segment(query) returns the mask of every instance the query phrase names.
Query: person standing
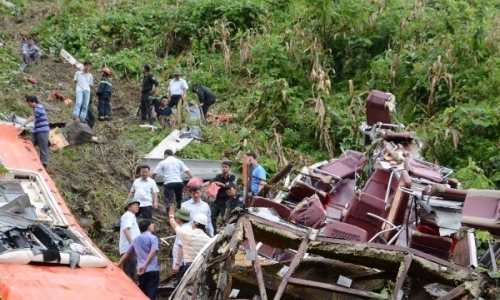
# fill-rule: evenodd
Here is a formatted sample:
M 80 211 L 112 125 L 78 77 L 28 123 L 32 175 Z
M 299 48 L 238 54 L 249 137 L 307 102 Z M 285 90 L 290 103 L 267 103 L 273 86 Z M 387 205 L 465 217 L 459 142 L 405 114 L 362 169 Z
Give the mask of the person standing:
M 183 202 L 181 208 L 187 209 L 190 213 L 191 219 L 194 219 L 195 215 L 202 214 L 208 219 L 206 220 L 211 221 L 211 212 L 210 207 L 205 201 L 201 200 L 202 193 L 200 186 L 191 186 L 190 189 L 190 193 L 191 199 L 185 202 Z M 212 226 L 212 222 L 208 222 L 208 224 L 204 224 L 206 227 L 206 231 L 211 238 L 214 234 L 214 227 Z
M 73 111 L 73 118 L 75 119 L 80 118 L 81 123 L 86 123 L 87 113 L 90 101 L 91 86 L 93 86 L 93 77 L 90 71 L 92 64 L 90 61 L 84 61 L 84 69 L 81 71 L 77 71 L 74 76 L 75 88 L 75 105 Z
M 139 210 L 137 216 L 143 219 L 152 219 L 152 210 L 158 210 L 158 196 L 159 190 L 156 183 L 153 179 L 149 177 L 150 167 L 147 165 L 142 165 L 139 167 L 140 171 L 140 177 L 136 179 L 133 183 L 129 194 L 127 198 L 127 201 L 132 198 L 139 200 L 140 204 Z
M 150 68 L 151 69 L 149 65 L 143 65 L 142 72 L 144 76 L 142 83 L 140 108 L 141 114 L 141 121 L 148 121 L 150 116 L 150 106 L 151 106 L 149 97 L 155 94 L 158 86 L 158 82 L 155 76 L 150 73 Z
M 112 91 L 112 87 L 113 87 L 111 78 L 111 70 L 106 67 L 102 69 L 102 77 L 99 84 L 96 94 L 98 98 L 98 117 L 99 121 L 109 121 L 110 113 L 110 102 Z
M 160 270 L 156 253 L 159 249 L 158 244 L 158 238 L 152 234 L 155 229 L 154 223 L 149 219 L 140 221 L 139 228 L 141 233 L 133 242 L 127 251 L 127 253 L 123 256 L 117 264 L 119 267 L 125 263 L 131 255 L 135 254 L 137 258 L 137 269 L 139 286 L 142 291 L 149 299 L 153 300 L 157 298 L 160 274 Z
M 244 206 L 244 204 L 243 199 L 241 195 L 236 193 L 236 185 L 232 183 L 228 183 L 225 188 L 227 195 L 228 199 L 226 202 L 226 210 L 224 215 L 224 219 L 223 219 L 225 223 L 228 221 L 231 216 L 233 212 L 235 212 L 243 210 Z
M 207 116 L 209 107 L 215 103 L 216 99 L 216 97 L 214 93 L 207 87 L 200 85 L 194 85 L 193 87 L 193 91 L 197 94 L 200 107 L 201 107 L 202 112 L 202 116 L 205 126 L 207 123 Z
M 174 194 L 177 203 L 177 207 L 181 207 L 183 184 L 182 173 L 186 173 L 190 178 L 194 177 L 193 173 L 188 169 L 184 162 L 176 158 L 172 150 L 166 149 L 164 152 L 165 159 L 160 162 L 155 169 L 151 177 L 153 179 L 155 179 L 156 175 L 159 174 L 163 175 L 164 183 L 164 193 L 165 203 L 167 211 L 168 211 L 173 202 Z
M 212 225 L 215 231 L 218 216 L 221 215 L 223 218 L 226 208 L 226 204 L 228 197 L 226 191 L 226 187 L 228 183 L 236 184 L 236 178 L 231 172 L 232 163 L 229 161 L 223 161 L 221 165 L 222 173 L 215 176 L 216 177 L 209 181 L 204 183 L 203 186 L 207 186 L 211 184 L 216 184 L 219 188 L 215 200 L 211 205 L 211 219 Z
M 172 267 L 172 272 L 176 274 L 177 284 L 178 284 L 181 278 L 180 276 L 179 270 L 184 268 L 183 252 L 184 252 L 181 240 L 178 235 L 176 237 L 172 251 L 173 260 Z M 191 229 L 191 225 L 190 223 L 191 219 L 189 211 L 185 208 L 181 208 L 175 212 L 174 216 L 175 218 L 175 222 L 179 225 L 182 230 L 185 230 L 186 228 Z
M 27 103 L 29 107 L 33 109 L 33 113 L 21 126 L 20 131 L 25 126 L 30 123 L 34 121 L 34 127 L 30 135 L 30 139 L 34 146 L 39 148 L 39 156 L 43 166 L 46 167 L 49 161 L 49 133 L 50 129 L 47 115 L 43 106 L 39 102 L 36 96 L 32 95 L 25 98 Z
M 192 219 L 191 224 L 190 222 L 191 227 L 181 227 L 175 220 L 175 207 L 171 206 L 168 212 L 169 216 L 169 222 L 171 226 L 176 233 L 176 236 L 180 239 L 182 244 L 184 265 L 179 268 L 178 275 L 179 280 L 182 278 L 185 272 L 189 267 L 203 247 L 210 241 L 210 237 L 205 232 L 207 224 L 210 224 L 209 219 L 203 214 L 196 214 Z
M 257 156 L 255 152 L 251 151 L 246 154 L 252 167 L 252 191 L 254 195 L 257 195 L 260 190 L 266 185 L 266 172 L 263 167 L 258 164 Z
M 24 64 L 29 65 L 33 63 L 33 64 L 37 64 L 41 56 L 41 52 L 40 49 L 35 43 L 34 39 L 31 37 L 29 37 L 26 44 L 24 44 L 22 48 L 23 60 Z
M 128 251 L 130 246 L 136 237 L 140 235 L 140 231 L 137 223 L 136 216 L 139 210 L 139 206 L 140 202 L 137 200 L 132 198 L 125 202 L 125 213 L 121 216 L 120 223 L 120 234 L 119 251 L 122 258 Z M 135 283 L 136 267 L 136 256 L 132 253 L 128 258 L 123 264 L 123 270 Z
M 168 87 L 169 101 L 167 105 L 168 107 L 173 108 L 177 106 L 179 102 L 180 99 L 186 96 L 188 89 L 188 85 L 185 79 L 181 78 L 182 73 L 180 71 L 176 70 L 173 74 L 174 78 L 170 81 Z

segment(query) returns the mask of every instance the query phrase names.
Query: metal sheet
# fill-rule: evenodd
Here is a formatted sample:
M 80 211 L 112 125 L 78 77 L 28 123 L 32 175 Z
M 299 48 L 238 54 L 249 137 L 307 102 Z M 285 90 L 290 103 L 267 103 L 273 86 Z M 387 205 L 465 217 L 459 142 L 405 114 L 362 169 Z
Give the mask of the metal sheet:
M 196 177 L 200 177 L 204 180 L 209 180 L 214 178 L 217 174 L 221 173 L 221 166 L 222 160 L 209 160 L 187 159 L 181 159 Z M 159 162 L 163 160 L 159 158 L 142 158 L 141 164 L 149 165 L 153 172 Z M 163 175 L 158 174 L 155 179 L 156 182 L 163 183 Z M 188 181 L 189 179 L 188 174 L 183 174 L 183 180 Z

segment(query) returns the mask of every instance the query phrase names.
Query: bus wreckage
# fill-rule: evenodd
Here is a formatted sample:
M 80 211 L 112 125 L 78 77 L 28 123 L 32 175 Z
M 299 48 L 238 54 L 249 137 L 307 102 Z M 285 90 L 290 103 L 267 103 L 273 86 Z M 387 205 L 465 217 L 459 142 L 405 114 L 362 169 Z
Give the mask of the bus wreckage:
M 268 189 L 258 196 L 246 195 L 246 210 L 234 214 L 223 230 L 201 251 L 172 295 L 171 299 L 426 299 L 499 299 L 495 280 L 476 269 L 479 265 L 496 271 L 496 261 L 500 253 L 498 244 L 490 243 L 489 251 L 478 260 L 476 249 L 475 229 L 486 230 L 493 235 L 500 234 L 500 190 L 462 190 L 458 181 L 451 178 L 452 170 L 427 162 L 420 157 L 420 142 L 412 132 L 405 132 L 403 125 L 391 124 L 391 108 L 395 105 L 394 95 L 372 90 L 366 101 L 367 122 L 359 128 L 364 134 L 368 151 L 364 153 L 348 150 L 338 158 L 308 166 L 296 172 L 291 164 L 271 179 L 271 183 L 285 182 L 284 188 L 271 196 Z

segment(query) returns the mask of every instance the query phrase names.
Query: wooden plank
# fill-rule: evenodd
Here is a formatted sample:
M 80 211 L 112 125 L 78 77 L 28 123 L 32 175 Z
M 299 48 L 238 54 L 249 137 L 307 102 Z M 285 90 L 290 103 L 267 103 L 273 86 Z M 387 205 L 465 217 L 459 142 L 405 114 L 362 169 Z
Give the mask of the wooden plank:
M 245 218 L 244 221 L 246 231 L 247 235 L 247 239 L 249 243 L 250 249 L 254 253 L 255 257 L 254 261 L 252 263 L 254 266 L 256 273 L 258 285 L 259 286 L 260 298 L 262 300 L 267 300 L 267 295 L 263 277 L 262 269 L 260 265 L 260 261 L 258 255 L 256 247 L 256 244 L 253 232 L 252 225 L 248 219 L 249 218 Z
M 463 296 L 465 293 L 465 283 L 462 283 L 462 284 L 452 290 L 445 295 L 437 299 L 440 300 L 448 300 L 455 299 L 460 296 Z
M 171 149 L 175 153 L 181 150 L 195 139 L 191 138 L 180 138 L 181 132 L 177 129 L 173 131 L 164 139 L 149 153 L 144 158 L 155 158 L 164 159 L 164 151 L 167 149 Z
M 266 197 L 264 196 L 271 190 L 272 185 L 276 184 L 284 178 L 290 173 L 294 166 L 294 162 L 292 161 L 279 172 L 277 173 L 269 180 L 267 185 L 262 188 L 260 192 L 259 190 L 258 196 Z
M 249 163 L 247 155 L 244 153 L 242 157 L 243 158 L 242 171 L 244 188 L 245 196 L 244 194 L 245 200 L 245 206 L 248 207 L 250 206 L 252 199 L 252 167 Z
M 291 277 L 288 281 L 289 283 L 294 284 L 310 287 L 326 290 L 343 294 L 348 294 L 370 299 L 376 299 L 370 292 L 349 288 L 344 287 L 336 285 L 323 283 L 319 282 L 296 278 Z
M 394 300 L 398 299 L 398 294 L 401 289 L 407 274 L 412 261 L 412 258 L 409 254 L 401 264 L 396 278 L 396 282 L 393 293 L 393 296 L 392 296 Z
M 284 291 L 288 283 L 288 281 L 291 276 L 296 268 L 299 264 L 307 248 L 309 241 L 308 235 L 305 235 L 299 248 L 292 261 L 288 270 L 279 286 L 274 298 L 274 300 L 279 300 L 283 294 Z

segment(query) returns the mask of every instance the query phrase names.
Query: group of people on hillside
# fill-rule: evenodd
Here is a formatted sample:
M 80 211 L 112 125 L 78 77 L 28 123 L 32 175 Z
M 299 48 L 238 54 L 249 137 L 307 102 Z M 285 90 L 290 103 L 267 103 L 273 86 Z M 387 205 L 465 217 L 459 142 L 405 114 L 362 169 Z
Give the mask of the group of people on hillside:
M 144 165 L 139 167 L 140 177 L 134 180 L 125 203 L 125 212 L 120 219 L 120 252 L 121 258 L 118 264 L 130 278 L 134 279 L 137 273 L 139 277 L 139 286 L 150 299 L 156 299 L 159 276 L 159 267 L 156 255 L 158 248 L 158 239 L 153 235 L 154 227 L 152 219 L 153 211 L 159 210 L 159 189 L 154 179 L 158 176 L 163 176 L 163 192 L 164 202 L 171 227 L 176 232 L 176 238 L 173 249 L 172 272 L 176 274 L 177 282 L 181 279 L 185 272 L 203 247 L 215 235 L 218 224 L 224 224 L 233 213 L 243 210 L 244 201 L 241 195 L 237 193 L 237 184 L 235 176 L 231 171 L 232 162 L 226 160 L 221 163 L 221 172 L 212 179 L 206 182 L 192 173 L 182 160 L 176 158 L 172 150 L 168 149 L 164 151 L 164 158 L 151 173 L 150 166 Z M 253 151 L 247 153 L 252 169 L 252 193 L 257 194 L 261 188 L 265 186 L 266 172 L 258 163 L 257 156 Z M 202 199 L 202 190 L 214 184 L 218 189 L 214 201 L 210 204 Z M 186 188 L 189 193 L 188 197 L 183 198 L 184 183 L 182 178 L 185 173 L 190 177 Z M 223 221 L 218 223 L 220 215 Z M 142 220 L 137 224 L 137 217 Z
M 182 73 L 177 70 L 173 72 L 173 79 L 169 81 L 167 89 L 167 94 L 157 99 L 153 97 L 157 92 L 159 84 L 156 78 L 151 72 L 151 67 L 145 64 L 142 69 L 143 78 L 141 92 L 140 112 L 142 121 L 147 122 L 151 125 L 157 120 L 165 127 L 170 126 L 169 119 L 173 112 L 173 109 L 177 107 L 181 99 L 185 99 L 189 88 L 187 81 L 181 77 Z M 214 93 L 207 87 L 197 84 L 195 84 L 191 90 L 197 94 L 201 114 L 204 122 L 206 124 L 207 116 L 209 107 L 215 103 L 216 97 Z

